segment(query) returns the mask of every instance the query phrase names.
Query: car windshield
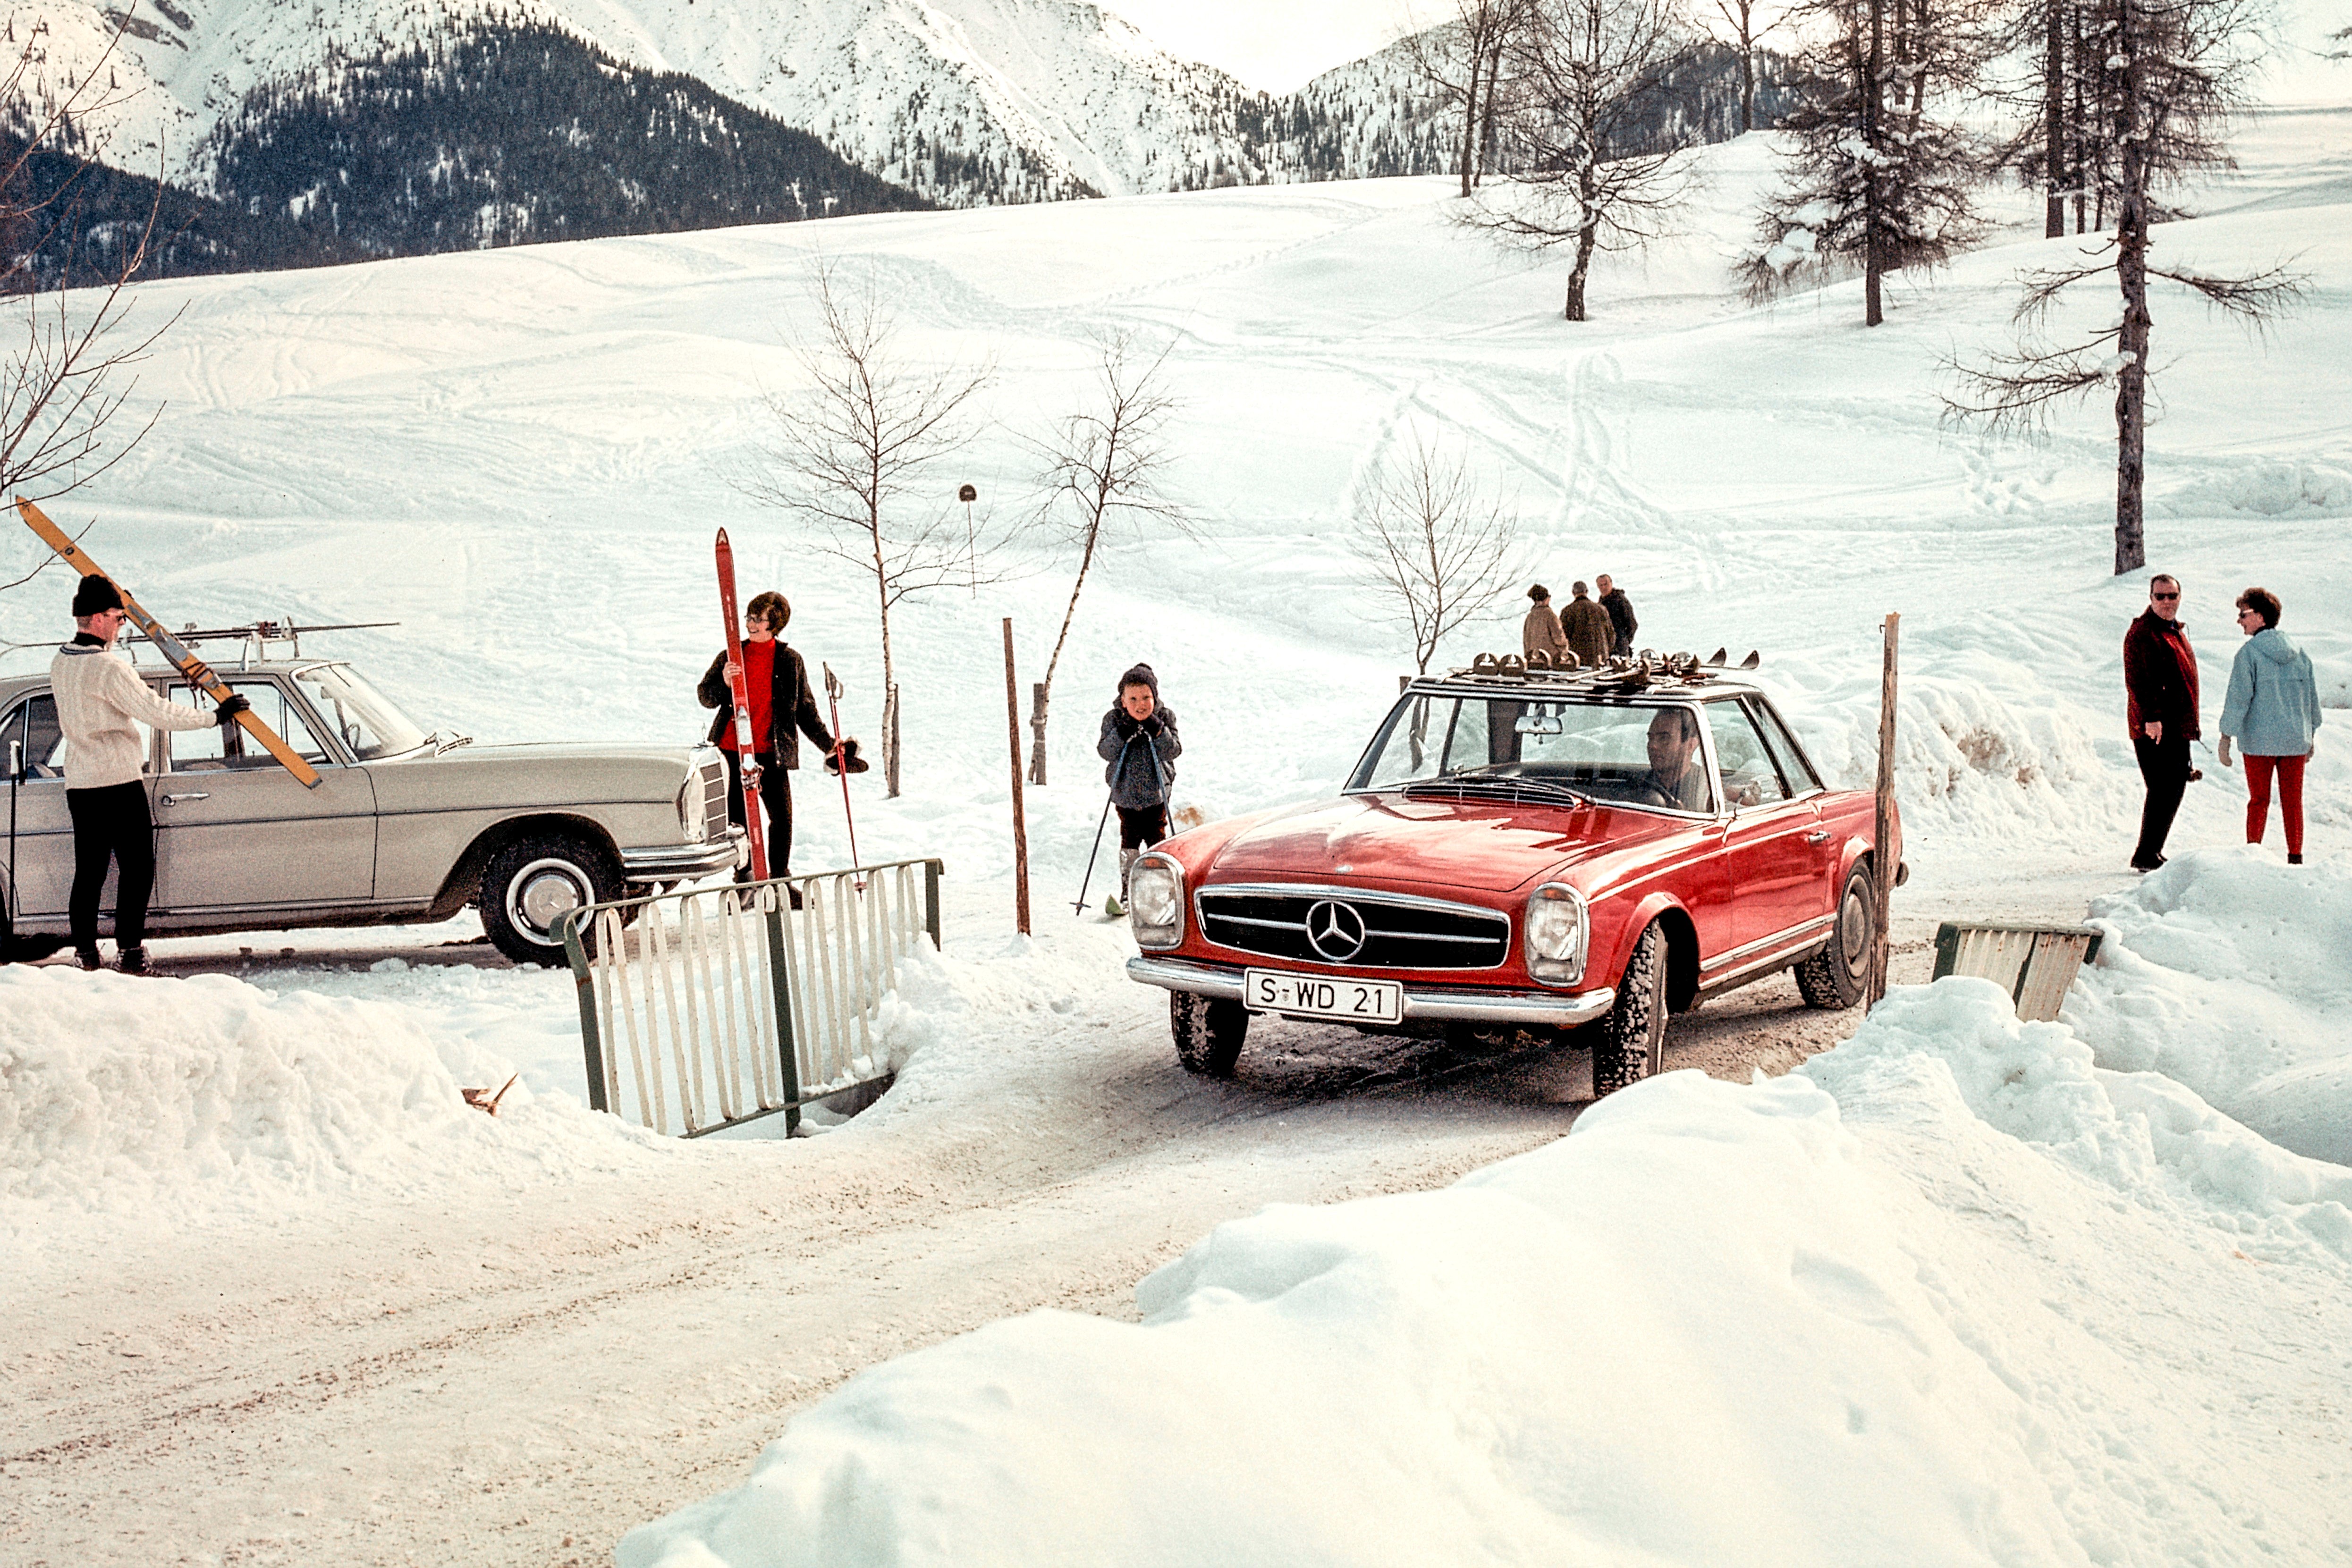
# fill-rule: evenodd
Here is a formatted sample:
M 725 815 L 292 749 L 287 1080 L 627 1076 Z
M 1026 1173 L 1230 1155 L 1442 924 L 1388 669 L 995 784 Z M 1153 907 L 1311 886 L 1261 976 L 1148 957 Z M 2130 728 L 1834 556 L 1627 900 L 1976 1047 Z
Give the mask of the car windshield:
M 302 670 L 293 677 L 322 721 L 340 736 L 357 760 L 364 761 L 401 754 L 424 745 L 427 737 L 415 724 L 346 664 L 320 664 Z
M 1690 705 L 1597 701 L 1588 698 L 1515 699 L 1414 693 L 1400 701 L 1349 786 L 1356 790 L 1394 790 L 1568 803 L 1586 800 L 1664 810 L 1710 813 L 1716 797 L 1705 759 L 1698 713 Z

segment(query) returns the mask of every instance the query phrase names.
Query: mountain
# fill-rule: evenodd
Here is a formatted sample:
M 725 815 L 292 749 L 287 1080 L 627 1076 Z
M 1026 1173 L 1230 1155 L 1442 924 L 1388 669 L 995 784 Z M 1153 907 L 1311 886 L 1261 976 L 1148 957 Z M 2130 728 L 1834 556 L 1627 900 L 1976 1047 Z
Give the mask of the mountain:
M 1326 73 L 1291 94 L 1265 95 L 1212 68 L 1169 55 L 1122 18 L 1076 0 L 136 0 L 119 44 L 110 34 L 124 12 L 68 0 L 23 0 L 8 14 L 0 40 L 35 46 L 48 80 L 109 78 L 110 104 L 86 120 L 118 166 L 163 170 L 198 191 L 219 189 L 220 127 L 260 124 L 287 106 L 354 92 L 354 77 L 400 75 L 400 62 L 445 53 L 452 38 L 563 35 L 626 70 L 699 82 L 713 94 L 814 136 L 865 172 L 944 205 L 1169 191 L 1213 184 L 1436 172 L 1452 166 L 1443 104 L 1416 77 L 1403 44 Z M 1729 133 L 1731 54 L 1717 46 L 1693 61 L 1683 113 L 1714 140 Z

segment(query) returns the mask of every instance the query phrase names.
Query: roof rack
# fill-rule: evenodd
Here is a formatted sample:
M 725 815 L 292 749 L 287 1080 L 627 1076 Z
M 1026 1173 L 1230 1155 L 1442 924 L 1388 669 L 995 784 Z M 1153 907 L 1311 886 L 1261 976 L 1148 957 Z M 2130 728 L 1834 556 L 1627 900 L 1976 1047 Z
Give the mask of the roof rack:
M 390 628 L 400 622 L 339 623 L 299 625 L 289 616 L 283 621 L 261 620 L 243 626 L 205 629 L 191 622 L 173 636 L 182 646 L 192 650 L 204 643 L 235 638 L 244 644 L 238 654 L 240 664 L 248 667 L 255 659 L 270 659 L 273 644 L 287 644 L 289 658 L 301 658 L 300 637 L 305 634 L 346 630 Z M 127 644 L 152 644 L 155 640 L 142 632 L 121 638 Z
M 1601 664 L 1587 666 L 1571 652 L 1556 662 L 1540 650 L 1528 655 L 1479 653 L 1469 666 L 1451 671 L 1444 679 L 1621 694 L 1665 685 L 1694 686 L 1733 674 L 1727 649 L 1720 647 L 1703 662 L 1696 653 L 1681 652 L 1662 654 L 1651 649 L 1631 655 L 1612 655 Z M 1760 666 L 1760 654 L 1752 649 L 1736 669 L 1751 672 Z

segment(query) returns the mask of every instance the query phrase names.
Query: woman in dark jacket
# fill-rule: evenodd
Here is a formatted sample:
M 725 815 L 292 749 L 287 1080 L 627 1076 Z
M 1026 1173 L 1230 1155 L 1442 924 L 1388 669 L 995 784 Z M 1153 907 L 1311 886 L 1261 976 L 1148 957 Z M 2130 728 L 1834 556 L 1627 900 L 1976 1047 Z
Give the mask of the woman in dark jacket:
M 1104 714 L 1097 750 L 1108 764 L 1106 777 L 1121 827 L 1121 908 L 1126 904 L 1128 873 L 1141 850 L 1168 836 L 1168 808 L 1176 759 L 1182 751 L 1174 712 L 1161 702 L 1156 675 L 1149 664 L 1138 663 L 1120 677 L 1118 700 Z
M 792 838 L 792 804 L 788 773 L 800 768 L 799 738 L 802 734 L 828 755 L 836 746 L 815 702 L 801 655 L 777 638 L 792 614 L 789 603 L 780 592 L 765 591 L 754 597 L 744 612 L 743 664 L 755 750 L 753 761 L 768 821 L 769 874 L 773 877 L 788 876 Z M 721 650 L 696 689 L 702 706 L 719 710 L 709 740 L 722 749 L 730 773 L 730 820 L 739 826 L 745 823 L 745 804 L 726 650 Z M 749 881 L 749 868 L 739 870 L 737 881 Z

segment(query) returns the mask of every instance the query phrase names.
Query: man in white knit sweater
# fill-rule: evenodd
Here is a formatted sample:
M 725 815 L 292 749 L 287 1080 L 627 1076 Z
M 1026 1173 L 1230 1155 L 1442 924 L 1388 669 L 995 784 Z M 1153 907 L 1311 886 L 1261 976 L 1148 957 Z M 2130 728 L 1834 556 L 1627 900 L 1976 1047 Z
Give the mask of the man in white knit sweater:
M 100 968 L 98 916 L 110 862 L 120 867 L 115 928 L 120 966 L 127 974 L 144 972 L 143 931 L 155 868 L 152 820 L 142 777 L 148 745 L 138 726 L 185 731 L 229 722 L 249 704 L 233 695 L 211 715 L 160 698 L 112 647 L 126 618 L 122 599 L 109 578 L 94 574 L 82 579 L 72 603 L 78 632 L 53 658 L 50 681 L 67 745 L 65 774 L 68 809 L 75 830 L 76 870 L 68 904 L 71 936 L 82 968 Z

